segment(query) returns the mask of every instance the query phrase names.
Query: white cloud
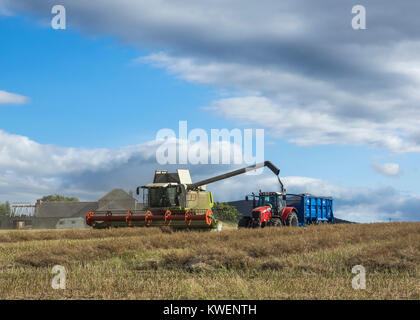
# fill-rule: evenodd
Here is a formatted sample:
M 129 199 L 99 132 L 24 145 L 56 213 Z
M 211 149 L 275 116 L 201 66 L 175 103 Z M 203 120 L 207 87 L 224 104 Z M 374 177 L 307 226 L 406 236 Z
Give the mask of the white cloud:
M 0 130 L 0 200 L 25 201 L 33 201 L 43 195 L 50 193 L 71 193 L 78 196 L 82 199 L 96 199 L 102 194 L 116 187 L 131 188 L 150 182 L 153 178 L 153 171 L 162 167 L 175 169 L 182 166 L 174 164 L 170 165 L 159 165 L 156 161 L 156 150 L 164 142 L 154 140 L 143 144 L 112 149 L 103 148 L 99 149 L 67 148 L 61 146 L 40 144 L 24 136 L 12 134 Z M 226 142 L 203 144 L 201 148 L 214 148 L 218 145 L 221 151 L 231 155 L 241 151 L 236 144 Z M 214 172 L 214 166 L 198 165 L 193 167 L 192 171 L 199 170 L 206 172 Z M 188 145 L 189 150 L 198 143 Z M 174 140 L 173 143 L 177 146 L 180 140 Z
M 70 173 L 74 173 L 89 170 L 97 170 L 106 169 L 127 162 L 132 156 L 141 154 L 146 159 L 152 157 L 157 143 L 153 142 L 147 143 L 143 145 L 124 147 L 116 149 L 86 149 L 68 148 L 52 145 L 43 145 L 31 140 L 27 137 L 8 133 L 0 130 L 0 170 L 12 170 L 37 176 L 53 174 Z
M 399 176 L 400 174 L 400 169 L 399 164 L 395 163 L 381 163 L 383 164 L 377 163 L 372 163 L 372 167 L 379 173 L 388 176 Z
M 84 193 L 89 194 L 106 190 L 104 184 L 95 186 L 95 180 L 88 188 L 83 185 L 89 181 L 83 180 L 83 176 L 103 173 L 119 169 L 134 159 L 141 162 L 148 163 L 153 157 L 158 144 L 154 141 L 145 144 L 114 149 L 94 149 L 66 148 L 58 146 L 40 144 L 26 137 L 7 133 L 0 129 L 0 200 L 25 201 L 33 201 L 37 198 L 47 193 L 66 192 L 66 190 L 75 190 L 85 199 Z
M 204 109 L 213 111 L 227 118 L 243 124 L 249 124 L 268 129 L 272 136 L 287 139 L 291 142 L 302 146 L 311 145 L 342 144 L 364 145 L 390 150 L 394 152 L 420 152 L 420 143 L 413 137 L 418 133 L 420 125 L 419 108 L 415 108 L 419 101 L 414 91 L 402 100 L 391 97 L 395 92 L 387 94 L 380 91 L 361 94 L 353 94 L 330 83 L 279 70 L 274 67 L 268 70 L 263 67 L 247 66 L 236 63 L 206 63 L 187 58 L 175 58 L 159 52 L 136 60 L 136 61 L 150 63 L 158 67 L 166 68 L 170 73 L 190 82 L 213 84 L 223 87 L 232 87 L 242 91 L 242 96 L 218 99 Z M 412 83 L 400 89 L 399 96 L 411 89 Z M 396 50 L 396 57 L 400 50 Z
M 28 100 L 28 98 L 24 96 L 18 94 L 12 93 L 6 91 L 0 90 L 0 104 L 23 104 L 27 102 Z

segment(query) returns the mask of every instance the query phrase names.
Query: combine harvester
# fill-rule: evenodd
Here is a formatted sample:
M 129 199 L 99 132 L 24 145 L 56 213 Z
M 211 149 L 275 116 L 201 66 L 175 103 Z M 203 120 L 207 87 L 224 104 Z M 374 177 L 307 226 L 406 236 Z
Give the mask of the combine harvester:
M 280 177 L 278 177 L 280 170 L 269 161 L 268 161 L 237 170 L 211 178 L 196 183 L 192 183 L 189 170 L 182 170 L 178 169 L 176 173 L 170 173 L 166 170 L 156 170 L 153 183 L 137 188 L 137 195 L 140 195 L 140 188 L 144 189 L 143 196 L 143 202 L 145 206 L 143 210 L 132 210 L 124 211 L 120 210 L 104 211 L 89 211 L 86 216 L 86 223 L 94 228 L 126 227 L 141 226 L 145 227 L 168 226 L 175 228 L 206 229 L 214 229 L 218 227 L 218 221 L 213 217 L 212 208 L 214 204 L 212 192 L 207 192 L 205 186 L 208 184 L 233 177 L 250 171 L 266 167 L 276 174 L 281 185 Z

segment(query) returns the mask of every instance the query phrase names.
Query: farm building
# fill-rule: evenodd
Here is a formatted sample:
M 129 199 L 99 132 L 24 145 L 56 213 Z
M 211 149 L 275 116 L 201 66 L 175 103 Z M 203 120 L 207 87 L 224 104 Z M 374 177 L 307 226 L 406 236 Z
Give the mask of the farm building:
M 84 219 L 88 211 L 94 211 L 99 210 L 103 211 L 114 210 L 130 210 L 141 209 L 142 205 L 135 198 L 125 191 L 121 189 L 114 189 L 95 202 L 43 202 L 38 200 L 36 204 L 33 216 L 23 216 L 1 217 L 0 222 L 0 228 L 3 229 L 28 228 L 39 229 L 48 228 L 46 229 L 56 228 L 58 222 L 67 219 L 70 221 L 76 218 L 82 218 Z

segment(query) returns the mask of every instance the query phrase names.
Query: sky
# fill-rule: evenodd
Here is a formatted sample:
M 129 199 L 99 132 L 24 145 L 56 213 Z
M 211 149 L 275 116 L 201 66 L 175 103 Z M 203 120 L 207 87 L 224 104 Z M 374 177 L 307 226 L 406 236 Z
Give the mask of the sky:
M 187 121 L 189 129 L 265 129 L 264 157 L 278 166 L 288 191 L 334 197 L 335 215 L 339 218 L 362 222 L 385 221 L 420 221 L 420 41 L 418 12 L 420 5 L 419 1 L 351 0 L 323 0 L 312 2 L 298 0 L 264 1 L 120 0 L 60 0 L 0 0 L 0 201 L 32 202 L 46 194 L 59 193 L 94 201 L 113 188 L 132 190 L 151 181 L 155 169 L 189 168 L 194 182 L 232 169 L 230 165 L 158 165 L 155 155 L 160 142 L 155 139 L 159 129 L 170 128 L 177 132 L 179 121 Z M 238 200 L 257 189 L 274 190 L 279 187 L 276 179 L 269 171 L 258 177 L 241 176 L 208 186 L 217 201 Z M 51 28 L 52 7 L 58 3 L 66 8 L 66 29 L 58 30 Z M 359 4 L 366 7 L 366 30 L 352 29 L 352 7 Z

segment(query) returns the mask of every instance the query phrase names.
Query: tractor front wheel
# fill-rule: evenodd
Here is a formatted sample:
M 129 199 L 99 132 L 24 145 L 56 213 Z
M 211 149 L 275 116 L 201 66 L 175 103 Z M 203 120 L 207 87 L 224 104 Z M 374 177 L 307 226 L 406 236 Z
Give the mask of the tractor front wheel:
M 281 219 L 277 218 L 272 218 L 271 222 L 271 226 L 277 227 L 281 227 L 283 225 Z
M 286 225 L 289 226 L 298 226 L 298 219 L 296 211 L 291 211 L 286 221 Z
M 250 226 L 251 218 L 249 217 L 243 217 L 239 220 L 238 224 L 238 228 L 249 228 Z

